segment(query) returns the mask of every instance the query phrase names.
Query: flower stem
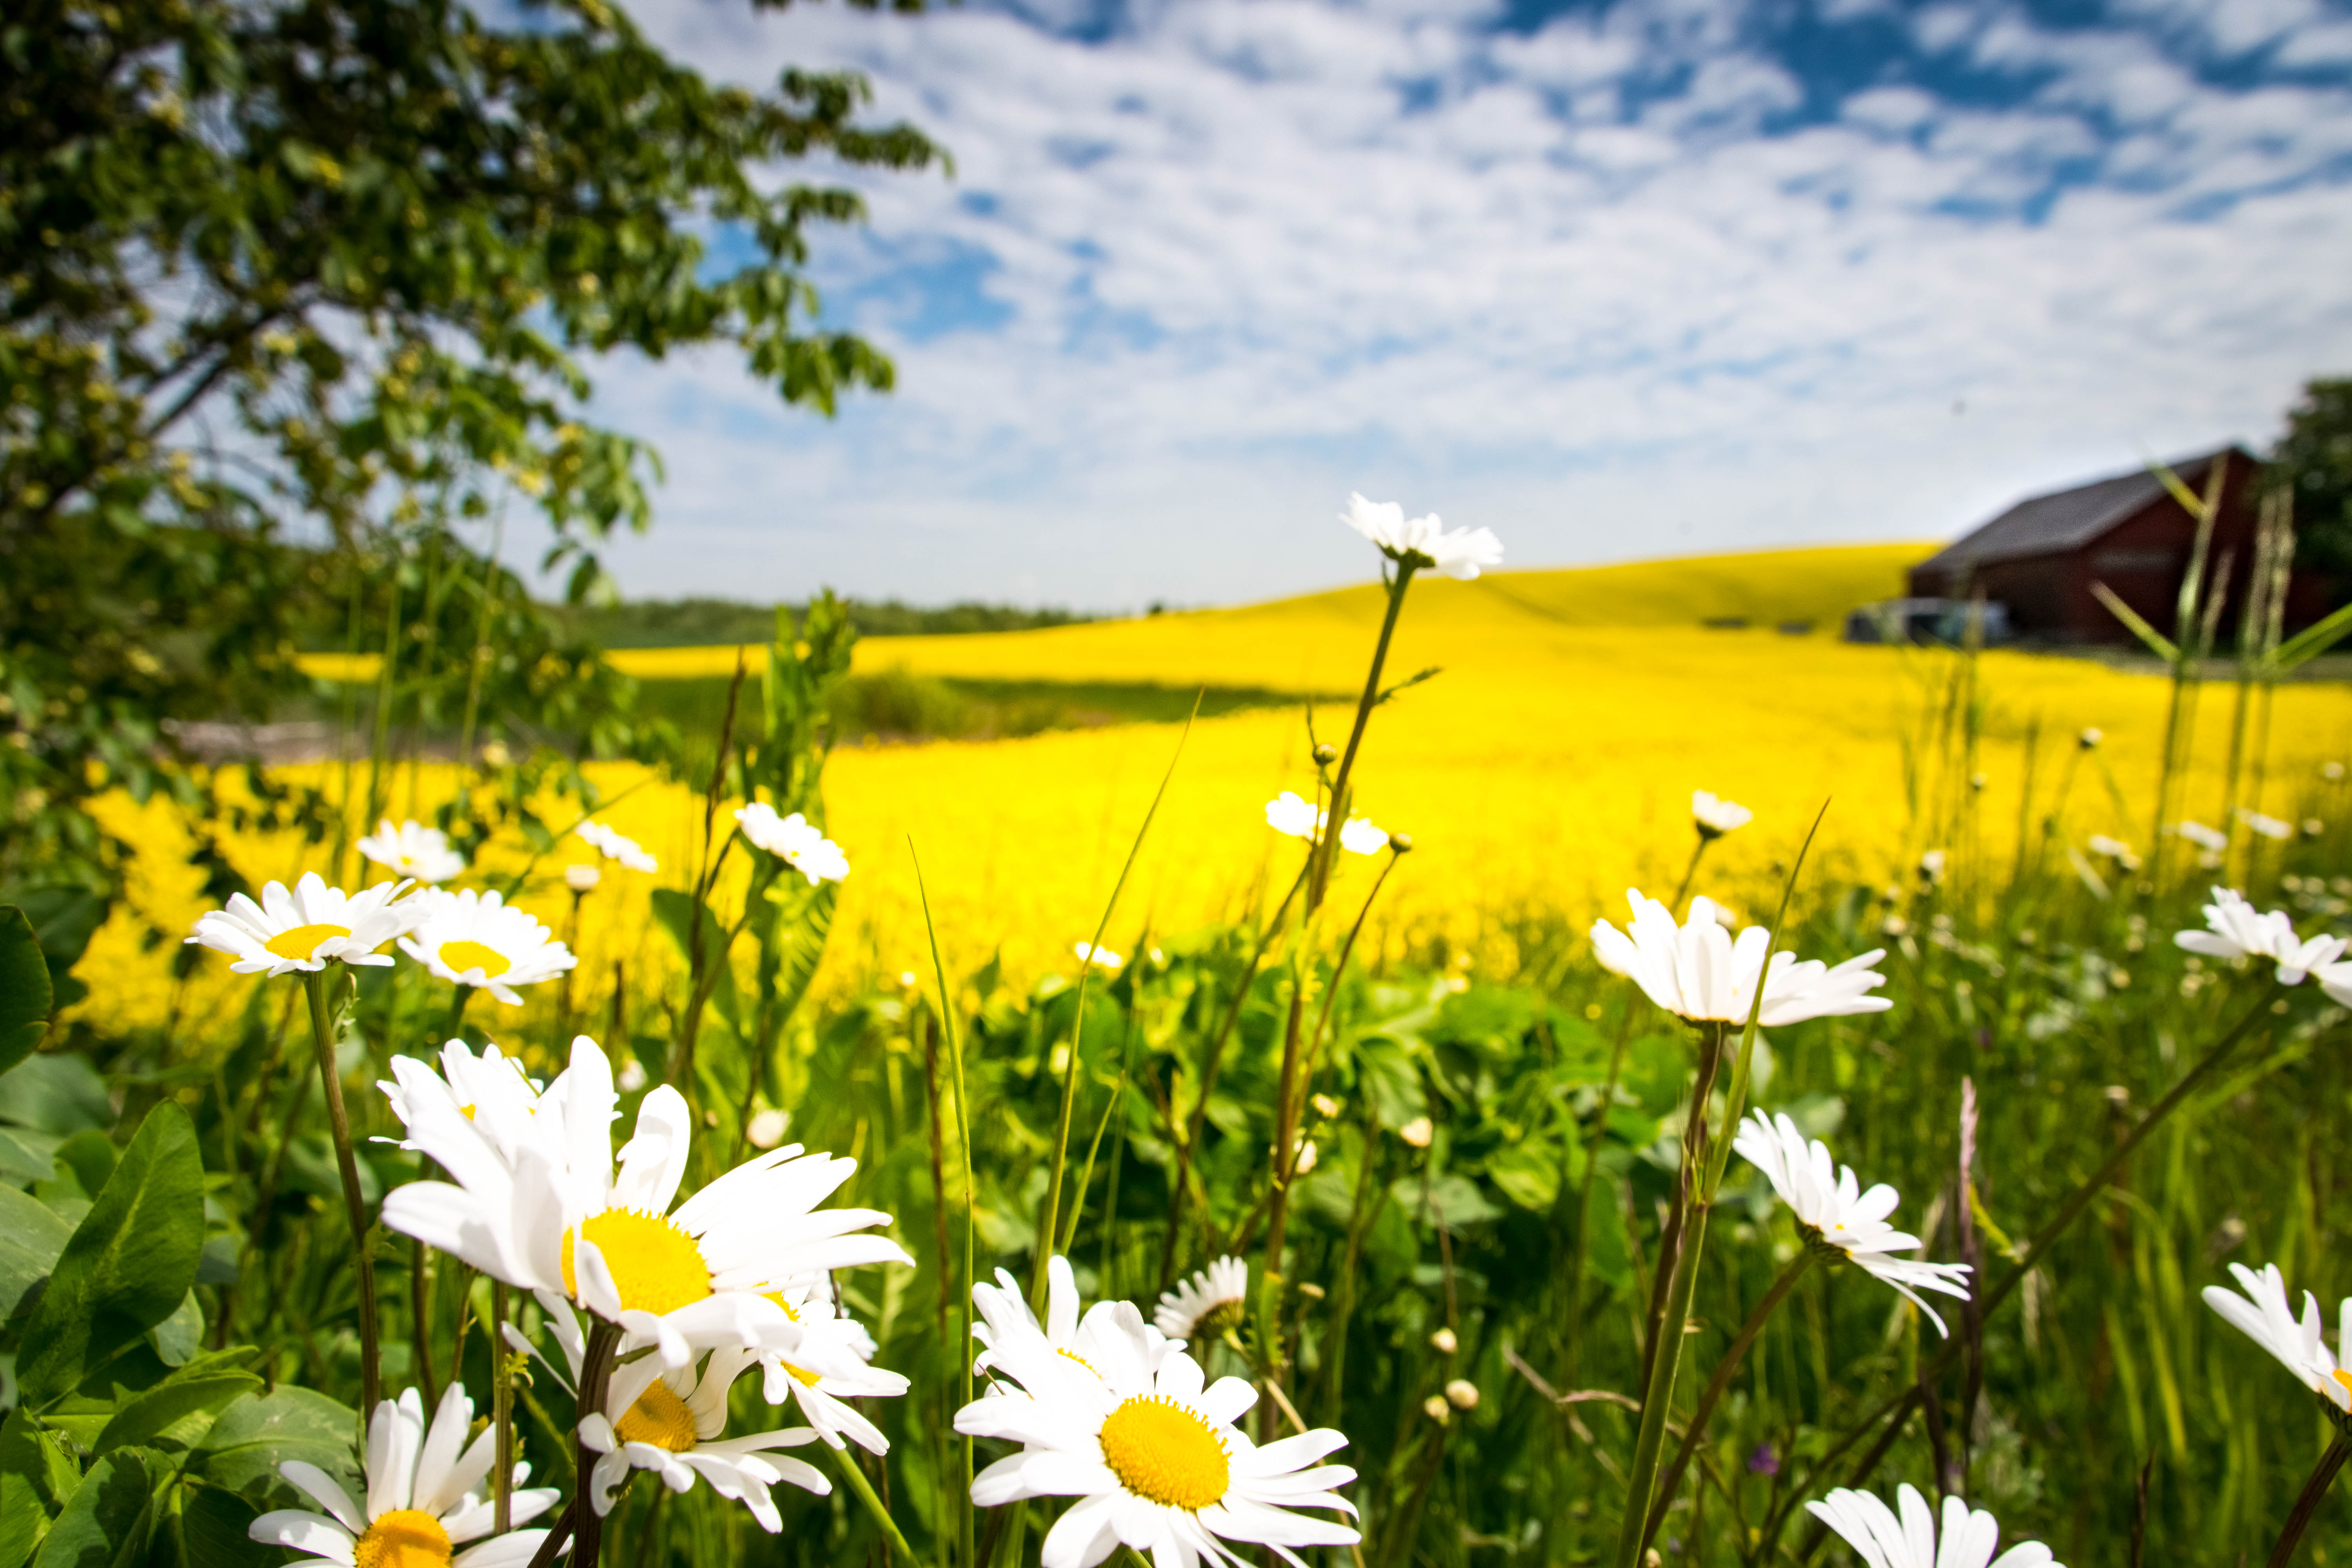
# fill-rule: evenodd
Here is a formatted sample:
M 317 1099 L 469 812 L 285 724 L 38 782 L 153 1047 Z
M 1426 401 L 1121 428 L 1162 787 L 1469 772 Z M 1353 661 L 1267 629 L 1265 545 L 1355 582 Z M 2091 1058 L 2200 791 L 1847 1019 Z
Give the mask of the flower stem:
M 1171 1183 L 1171 1203 L 1160 1268 L 1159 1289 L 1164 1292 L 1172 1285 L 1177 1242 L 1192 1162 L 1204 1131 L 1208 1102 L 1216 1082 L 1223 1053 L 1255 977 L 1273 940 L 1282 927 L 1289 906 L 1305 882 L 1311 865 L 1311 855 L 1255 942 L 1250 959 L 1234 990 L 1203 1060 L 1198 1100 L 1186 1135 L 1179 1141 L 1176 1169 Z
M 1790 1265 L 1784 1268 L 1747 1319 L 1726 1351 L 1687 1422 L 1685 1436 L 1660 1484 L 1643 1535 L 1643 1544 L 1646 1549 L 1663 1523 L 1664 1512 L 1703 1437 L 1708 1420 L 1754 1341 L 1759 1337 L 1770 1315 L 1805 1273 L 1814 1258 L 1810 1248 L 1801 1248 Z
M 1402 560 L 1396 563 L 1396 574 L 1389 584 L 1387 606 L 1353 724 L 1332 783 L 1328 825 L 1310 858 L 1311 868 L 1307 907 L 1310 911 L 1322 903 L 1348 807 L 1348 791 L 1353 766 L 1373 708 L 1378 705 L 1380 680 L 1409 585 L 1417 568 L 1413 562 Z
M 572 1568 L 597 1568 L 604 1521 L 591 1499 L 593 1468 L 600 1457 L 575 1435 L 575 1486 L 572 1520 L 575 1538 L 571 1561 Z M 623 1331 L 592 1315 L 583 1359 L 577 1407 L 583 1421 L 588 1414 L 604 1411 L 607 1400 L 610 1378 Z M 551 1531 L 547 1542 L 551 1545 L 558 1536 Z M 544 1568 L 535 1558 L 532 1568 Z
M 2301 1538 L 2337 1474 L 2352 1453 L 2352 1433 L 2339 1428 L 2318 1461 L 2288 1516 L 2267 1563 L 2267 1568 L 2286 1568 Z
M 2129 1160 L 2134 1152 L 2270 1013 L 2273 988 L 2265 986 L 2257 1001 L 2135 1126 L 2087 1180 L 2074 1188 L 2054 1215 L 2030 1238 L 2011 1271 L 1984 1297 L 1977 1310 L 1979 1321 L 1985 1321 L 2038 1265 L 2071 1225 Z M 1916 1384 L 1892 1395 L 1860 1421 L 1816 1463 L 1763 1529 L 1763 1548 L 1767 1552 L 1801 1500 L 1814 1491 L 1814 1481 L 1884 1420 L 1893 1415 L 1898 1426 L 1921 1396 Z M 1962 1349 L 1957 1342 L 1948 1344 L 1920 1374 L 1928 1381 L 1940 1374 Z M 1827 1530 L 1817 1526 L 1804 1556 L 1827 1537 Z
M 336 1059 L 334 1016 L 327 994 L 327 968 L 303 975 L 314 1044 L 353 1249 L 358 1289 L 358 1330 L 361 1342 L 362 1411 L 372 1414 L 379 1398 L 380 1365 L 379 1330 L 373 1266 L 368 1224 L 359 1182 L 355 1154 Z
M 851 1488 L 885 1533 L 895 1554 L 912 1568 L 919 1562 L 902 1532 L 878 1498 L 853 1452 L 844 1451 L 839 1457 Z
M 492 1280 L 492 1321 L 489 1326 L 493 1366 L 494 1487 L 494 1534 L 502 1534 L 511 1528 L 511 1502 L 514 1458 L 513 1397 L 511 1354 L 503 1336 L 509 1311 L 508 1286 L 501 1280 Z

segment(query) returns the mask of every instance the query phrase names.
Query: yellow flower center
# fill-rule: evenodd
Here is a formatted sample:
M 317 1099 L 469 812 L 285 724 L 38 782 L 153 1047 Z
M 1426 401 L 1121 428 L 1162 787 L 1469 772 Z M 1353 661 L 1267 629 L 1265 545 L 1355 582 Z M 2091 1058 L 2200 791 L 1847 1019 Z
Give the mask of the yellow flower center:
M 312 923 L 291 928 L 271 938 L 264 944 L 267 951 L 278 958 L 295 961 L 308 961 L 319 948 L 330 941 L 350 937 L 352 933 L 349 927 L 329 923 Z
M 1065 1347 L 1055 1347 L 1056 1353 L 1072 1361 L 1098 1377 L 1101 1373 L 1084 1358 Z
M 1105 1461 L 1129 1491 L 1162 1505 L 1194 1510 L 1218 1503 L 1227 1491 L 1230 1479 L 1230 1458 L 1222 1437 L 1199 1415 L 1162 1395 L 1129 1397 L 1105 1418 L 1098 1436 Z
M 453 973 L 461 974 L 477 968 L 480 969 L 488 978 L 496 979 L 511 969 L 511 963 L 506 955 L 484 944 L 469 941 L 456 941 L 442 943 L 437 952 L 441 961 Z
M 611 1209 L 587 1218 L 578 1230 L 598 1247 L 617 1288 L 623 1310 L 640 1310 L 661 1315 L 712 1295 L 709 1272 L 697 1243 L 667 1216 L 637 1210 Z M 573 1266 L 573 1237 L 568 1233 L 562 1243 L 562 1268 L 566 1291 L 577 1299 L 579 1291 Z
M 623 1440 L 648 1444 L 676 1454 L 694 1449 L 698 1435 L 690 1410 L 682 1399 L 662 1380 L 656 1379 L 615 1423 L 616 1433 Z
M 780 1363 L 784 1371 L 804 1386 L 814 1388 L 822 1374 L 812 1372 L 780 1358 Z M 779 1306 L 793 1321 L 801 1321 L 801 1315 L 782 1292 L 769 1292 L 765 1298 Z
M 2352 1371 L 2343 1370 L 2336 1370 L 2331 1374 L 2348 1394 L 2352 1394 Z
M 416 1510 L 395 1510 L 376 1518 L 353 1545 L 355 1568 L 446 1568 L 451 1561 L 451 1543 L 446 1530 L 434 1516 Z

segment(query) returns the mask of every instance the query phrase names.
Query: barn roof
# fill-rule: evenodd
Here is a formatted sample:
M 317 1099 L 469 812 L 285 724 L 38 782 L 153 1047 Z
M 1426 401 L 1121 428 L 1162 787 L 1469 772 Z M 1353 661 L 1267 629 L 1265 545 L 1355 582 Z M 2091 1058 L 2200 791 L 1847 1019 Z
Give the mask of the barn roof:
M 2074 488 L 2025 500 L 1937 552 L 1917 569 L 1953 572 L 1994 562 L 2071 552 L 2087 545 L 2165 494 L 2163 483 L 2150 470 L 2144 468 Z M 2190 489 L 2202 491 L 2213 459 L 2224 453 L 2250 465 L 2253 459 L 2234 445 L 2166 464 Z

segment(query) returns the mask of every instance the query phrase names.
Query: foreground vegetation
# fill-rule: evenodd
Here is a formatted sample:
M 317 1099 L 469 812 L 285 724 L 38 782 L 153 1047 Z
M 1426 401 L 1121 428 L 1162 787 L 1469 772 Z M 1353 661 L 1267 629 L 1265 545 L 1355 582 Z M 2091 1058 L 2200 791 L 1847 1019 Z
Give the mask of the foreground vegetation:
M 644 850 L 570 832 L 592 806 L 513 761 L 344 774 L 352 811 L 253 850 L 389 890 L 355 845 L 368 809 L 417 801 L 470 863 L 456 884 L 494 887 L 548 921 L 515 962 L 558 938 L 590 959 L 494 1002 L 425 962 L 222 982 L 220 955 L 181 948 L 166 1011 L 141 1021 L 83 1000 L 5 1081 L 16 1380 L 8 1438 L 24 1552 L 244 1560 L 262 1510 L 301 1505 L 277 1468 L 295 1458 L 359 1486 L 356 1407 L 366 1387 L 467 1390 L 567 1508 L 593 1465 L 552 1337 L 571 1309 L 498 1285 L 484 1255 L 413 1244 L 392 1194 L 431 1175 L 370 1083 L 457 1037 L 579 1082 L 583 1030 L 614 1077 L 625 1126 L 677 1091 L 693 1110 L 687 1191 L 783 1139 L 857 1161 L 831 1202 L 872 1211 L 902 1262 L 844 1268 L 822 1295 L 873 1339 L 826 1382 L 873 1429 L 775 1472 L 772 1522 L 703 1485 L 621 1487 L 599 1548 L 635 1562 L 1001 1561 L 1034 1552 L 1055 1504 L 973 1510 L 965 1479 L 1003 1450 L 961 1437 L 971 1285 L 1066 1254 L 1079 1297 L 1144 1303 L 1230 1254 L 1244 1287 L 1189 1334 L 1202 1367 L 1263 1390 L 1245 1424 L 1265 1444 L 1299 1424 L 1342 1433 L 1367 1563 L 1625 1561 L 1626 1551 L 1719 1564 L 1810 1559 L 1832 1541 L 1803 1509 L 1836 1486 L 1954 1491 L 2073 1562 L 2265 1552 L 2330 1436 L 2326 1406 L 2195 1299 L 2242 1260 L 2333 1299 L 2352 1289 L 2337 1261 L 2347 1016 L 2320 986 L 2173 944 L 2225 879 L 2318 935 L 2344 921 L 2342 773 L 2298 747 L 2165 780 L 2069 723 L 1994 739 L 2011 662 L 1960 652 L 1910 656 L 1907 724 L 1877 729 L 1874 763 L 1907 787 L 1837 840 L 1801 809 L 1599 827 L 1650 835 L 1648 887 L 1706 928 L 1707 891 L 1808 959 L 1879 958 L 1888 1011 L 1772 1017 L 1748 1046 L 1741 1011 L 1656 999 L 1605 967 L 1581 928 L 1624 907 L 1563 898 L 1511 923 L 1507 973 L 1425 925 L 1374 923 L 1431 852 L 1383 833 L 1317 838 L 1289 807 L 1248 808 L 1264 878 L 1225 872 L 1234 918 L 1180 924 L 1157 908 L 1139 870 L 1152 854 L 1202 855 L 1184 803 L 1220 729 L 1280 722 L 1305 763 L 1264 777 L 1442 840 L 1460 813 L 1392 816 L 1412 748 L 1352 742 L 1419 721 L 1475 736 L 1475 666 L 1368 707 L 1132 731 L 1161 753 L 1093 883 L 1094 913 L 1043 939 L 1079 956 L 1014 972 L 968 900 L 902 973 L 873 944 L 815 1001 L 811 989 L 843 900 L 905 851 L 849 830 L 853 753 L 828 754 L 825 715 L 856 659 L 847 622 L 823 603 L 735 693 L 717 769 L 594 812 L 595 822 L 664 821 Z M 1934 1300 L 1950 1335 L 1860 1268 L 1801 1267 L 1822 1246 L 1727 1140 L 1747 1104 L 1778 1113 L 1901 1198 L 1891 1217 L 1933 1260 L 1970 1263 L 1972 1304 Z M 2179 834 L 2092 840 L 2079 824 L 2146 822 L 2159 793 L 2237 824 L 2212 849 Z M 68 910 L 33 910 L 56 984 L 107 973 Z M 728 1436 L 787 1425 L 747 1376 L 724 1407 Z M 2341 1501 L 2319 1508 L 2300 1549 L 2314 1563 L 2352 1549 Z M 489 1326 L 509 1317 L 553 1365 L 501 1358 Z M 1757 800 L 1831 793 L 1785 762 Z M 352 1133 L 340 1139 L 319 1062 L 332 1061 Z M 908 752 L 950 779 L 982 751 Z M 952 885 L 921 836 L 912 847 L 943 908 Z M 68 1353 L 51 1348 L 68 1310 L 96 1325 Z M 1661 1477 L 1654 1533 L 1625 1506 Z M 1679 1361 L 1643 1353 L 1684 1313 Z M 1412 602 L 1441 626 L 1463 587 Z

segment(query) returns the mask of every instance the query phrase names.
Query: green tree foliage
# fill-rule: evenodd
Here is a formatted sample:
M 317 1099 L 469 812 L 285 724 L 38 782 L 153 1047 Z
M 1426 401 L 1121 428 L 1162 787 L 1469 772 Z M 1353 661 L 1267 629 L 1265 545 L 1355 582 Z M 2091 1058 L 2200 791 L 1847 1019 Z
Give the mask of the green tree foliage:
M 820 331 L 805 266 L 811 226 L 860 217 L 853 192 L 772 177 L 776 163 L 821 153 L 841 163 L 919 170 L 941 155 L 917 130 L 857 123 L 868 89 L 856 75 L 787 70 L 769 92 L 717 87 L 667 58 L 603 0 L 570 0 L 494 19 L 446 0 L 30 0 L 0 23 L 0 881 L 110 882 L 112 857 L 82 805 L 100 790 L 194 789 L 174 722 L 263 712 L 299 684 L 293 659 L 305 616 L 356 574 L 376 591 L 349 601 L 356 616 L 385 625 L 385 569 L 417 577 L 448 527 L 518 505 L 541 513 L 575 599 L 598 592 L 597 542 L 649 520 L 650 450 L 578 417 L 591 389 L 582 354 L 730 343 L 788 403 L 829 414 L 845 390 L 890 386 L 890 363 L 855 335 Z M 740 239 L 749 259 L 720 266 L 705 245 L 714 229 Z
M 2302 401 L 2288 411 L 2288 426 L 2272 455 L 2273 481 L 2291 488 L 2294 500 L 2298 563 L 2326 574 L 2339 590 L 2352 584 L 2352 379 L 2318 379 L 2305 384 Z

